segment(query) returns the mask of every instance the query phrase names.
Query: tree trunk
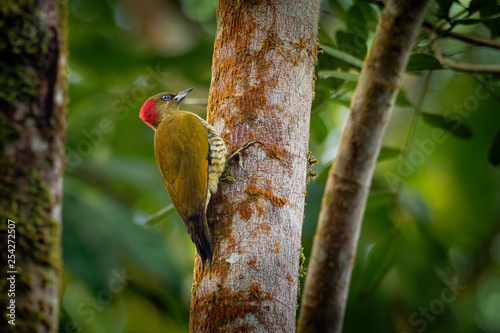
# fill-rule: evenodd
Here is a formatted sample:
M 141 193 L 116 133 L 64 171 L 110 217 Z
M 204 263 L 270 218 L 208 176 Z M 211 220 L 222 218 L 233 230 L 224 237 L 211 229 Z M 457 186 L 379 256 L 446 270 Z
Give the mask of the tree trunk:
M 404 73 L 412 45 L 422 23 L 428 1 L 390 0 L 386 5 L 379 22 L 371 49 L 364 63 L 359 81 L 352 99 L 350 116 L 342 138 L 337 156 L 328 176 L 306 280 L 298 328 L 298 332 L 341 332 L 350 281 L 362 219 L 376 161 L 395 98 L 398 86 Z
M 61 209 L 63 164 L 64 160 L 66 72 L 65 30 L 66 10 L 64 1 L 43 0 L 37 1 L 11 1 L 2 1 L 0 6 L 1 38 L 0 51 L 2 55 L 0 62 L 1 74 L 0 85 L 0 231 L 2 235 L 1 258 L 0 302 L 2 308 L 1 332 L 57 332 L 59 320 L 61 261 Z
M 302 225 L 306 183 L 310 111 L 313 94 L 314 66 L 316 61 L 319 0 L 309 1 L 293 0 L 246 1 L 220 0 L 217 15 L 218 28 L 215 43 L 208 111 L 208 119 L 221 134 L 230 153 L 251 138 L 259 139 L 264 145 L 251 147 L 243 155 L 243 170 L 237 163 L 231 163 L 229 168 L 232 174 L 221 181 L 219 191 L 210 202 L 208 216 L 214 250 L 214 264 L 202 274 L 200 260 L 196 260 L 192 293 L 190 324 L 190 332 L 237 332 L 252 329 L 257 332 L 295 331 L 298 276 Z

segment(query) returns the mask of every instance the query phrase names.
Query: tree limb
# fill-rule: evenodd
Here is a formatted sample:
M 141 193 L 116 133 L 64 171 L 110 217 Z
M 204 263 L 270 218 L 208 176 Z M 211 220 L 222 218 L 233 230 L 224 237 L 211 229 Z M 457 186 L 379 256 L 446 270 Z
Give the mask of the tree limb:
M 406 1 L 390 0 L 386 4 L 379 22 L 372 47 L 365 61 L 358 84 L 351 103 L 351 113 L 341 141 L 339 151 L 327 181 L 308 270 L 298 327 L 298 332 L 341 332 L 350 279 L 363 215 L 376 161 L 400 81 L 403 75 L 414 40 L 422 23 L 428 1 Z
M 500 66 L 496 65 L 479 65 L 454 61 L 445 57 L 441 52 L 435 40 L 430 46 L 433 53 L 437 60 L 443 65 L 453 70 L 465 72 L 481 73 L 500 74 Z M 436 38 L 436 34 L 431 34 L 431 38 L 434 39 Z
M 423 26 L 426 30 L 435 32 L 442 36 L 451 37 L 466 42 L 480 46 L 484 46 L 497 49 L 500 49 L 500 41 L 476 35 L 470 34 L 460 33 L 447 29 L 435 27 L 432 23 L 428 22 L 424 22 Z
M 243 155 L 244 171 L 235 160 L 227 165 L 232 174 L 220 182 L 219 191 L 213 196 L 208 207 L 207 216 L 214 248 L 214 259 L 211 270 L 202 271 L 200 259 L 196 258 L 191 301 L 190 332 L 293 332 L 296 325 L 296 309 L 301 237 L 306 185 L 309 124 L 313 93 L 320 1 L 287 0 L 257 1 L 220 0 L 217 6 L 217 33 L 215 38 L 211 85 L 208 103 L 208 120 L 221 135 L 231 154 L 253 137 L 264 144 L 247 149 Z
M 62 181 L 65 157 L 67 71 L 66 30 L 67 1 L 43 0 L 15 4 L 6 1 L 0 4 L 2 19 L 0 38 L 7 46 L 2 48 L 2 92 L 0 96 L 0 232 L 2 240 L 0 258 L 2 265 L 3 280 L 0 284 L 0 302 L 3 306 L 3 319 L 0 323 L 0 332 L 58 332 L 61 293 L 62 255 L 61 241 L 62 227 Z M 4 19 L 5 12 L 10 19 Z

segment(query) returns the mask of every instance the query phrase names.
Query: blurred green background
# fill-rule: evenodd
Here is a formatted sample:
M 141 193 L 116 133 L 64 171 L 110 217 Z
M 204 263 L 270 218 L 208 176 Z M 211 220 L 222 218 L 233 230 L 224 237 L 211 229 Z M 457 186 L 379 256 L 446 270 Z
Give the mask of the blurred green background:
M 66 173 L 64 178 L 63 237 L 64 265 L 60 332 L 187 332 L 195 249 L 176 213 L 152 228 L 145 229 L 142 224 L 147 217 L 170 203 L 154 158 L 153 145 L 154 132 L 138 118 L 139 109 L 148 97 L 162 91 L 176 92 L 195 86 L 184 108 L 205 117 L 216 23 L 215 18 L 217 0 L 124 0 L 120 1 L 70 0 L 68 26 L 69 64 L 69 93 Z M 500 332 L 500 169 L 493 165 L 500 153 L 500 87 L 498 77 L 454 72 L 440 67 L 431 56 L 413 56 L 388 128 L 381 156 L 378 162 L 363 224 L 344 325 L 344 332 Z M 322 1 L 320 39 L 324 49 L 317 66 L 316 94 L 311 119 L 310 151 L 320 162 L 312 168 L 320 175 L 309 183 L 302 240 L 307 258 L 310 252 L 328 168 L 334 158 L 348 114 L 348 107 L 359 71 L 359 65 L 372 41 L 381 10 L 369 1 Z M 447 18 L 462 19 L 454 30 L 497 38 L 500 31 L 499 8 L 494 2 L 441 0 L 432 3 L 426 21 L 448 27 Z M 446 38 L 438 45 L 457 60 L 473 63 L 498 63 L 498 52 Z M 428 54 L 429 36 L 421 34 L 416 52 Z

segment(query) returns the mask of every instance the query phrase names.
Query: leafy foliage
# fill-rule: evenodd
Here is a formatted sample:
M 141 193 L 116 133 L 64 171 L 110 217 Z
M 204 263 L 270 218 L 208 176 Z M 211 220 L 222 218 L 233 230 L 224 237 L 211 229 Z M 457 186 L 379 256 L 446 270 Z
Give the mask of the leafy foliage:
M 368 297 L 375 289 L 379 285 L 383 278 L 394 264 L 396 260 L 398 251 L 398 239 L 396 233 L 390 233 L 387 237 L 376 243 L 371 250 L 367 258 L 367 263 L 364 267 L 358 282 L 359 287 L 357 291 L 358 297 L 362 299 Z
M 454 120 L 441 115 L 427 113 L 423 112 L 421 115 L 422 119 L 427 123 L 432 126 L 434 126 L 450 132 L 457 137 L 462 138 L 468 139 L 468 138 L 472 137 L 472 132 L 468 126 L 458 123 L 457 125 Z

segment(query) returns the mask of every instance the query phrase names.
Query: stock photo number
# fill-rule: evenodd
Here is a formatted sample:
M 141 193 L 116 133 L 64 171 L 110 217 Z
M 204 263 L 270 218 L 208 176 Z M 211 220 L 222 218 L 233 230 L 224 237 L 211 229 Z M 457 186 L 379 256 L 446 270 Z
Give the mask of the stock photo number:
M 7 307 L 7 320 L 10 325 L 15 325 L 16 313 L 15 295 L 16 287 L 16 276 L 17 272 L 16 267 L 15 247 L 16 243 L 16 226 L 15 221 L 8 219 L 7 222 L 7 228 L 8 232 L 7 239 L 7 253 L 7 281 L 8 289 L 7 294 L 9 301 Z

